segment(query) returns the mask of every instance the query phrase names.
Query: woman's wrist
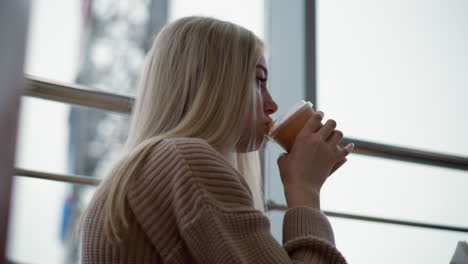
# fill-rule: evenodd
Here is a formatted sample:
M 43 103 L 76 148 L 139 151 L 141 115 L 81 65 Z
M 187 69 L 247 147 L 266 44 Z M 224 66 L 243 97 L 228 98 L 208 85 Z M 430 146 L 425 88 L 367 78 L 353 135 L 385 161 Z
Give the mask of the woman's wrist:
M 284 186 L 284 191 L 287 203 L 288 208 L 299 207 L 311 207 L 320 210 L 320 189 L 316 188 L 309 188 L 302 186 Z

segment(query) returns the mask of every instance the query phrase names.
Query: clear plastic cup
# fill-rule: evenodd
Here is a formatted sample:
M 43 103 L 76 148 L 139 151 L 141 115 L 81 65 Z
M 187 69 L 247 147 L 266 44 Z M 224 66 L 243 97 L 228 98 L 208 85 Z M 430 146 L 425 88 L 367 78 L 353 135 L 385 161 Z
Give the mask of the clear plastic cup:
M 314 112 L 312 103 L 301 100 L 292 107 L 284 114 L 278 118 L 272 123 L 268 136 L 269 138 L 279 144 L 282 148 L 288 152 L 290 152 L 295 141 L 295 139 L 298 134 L 304 126 L 308 119 L 312 116 Z

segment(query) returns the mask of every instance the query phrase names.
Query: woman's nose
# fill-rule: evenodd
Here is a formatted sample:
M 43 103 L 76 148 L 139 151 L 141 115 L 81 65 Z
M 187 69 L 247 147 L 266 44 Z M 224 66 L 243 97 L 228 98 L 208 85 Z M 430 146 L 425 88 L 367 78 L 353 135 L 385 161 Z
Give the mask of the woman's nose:
M 265 102 L 265 113 L 268 115 L 270 115 L 274 113 L 278 110 L 278 106 L 274 101 L 270 95 L 268 94 L 266 99 Z

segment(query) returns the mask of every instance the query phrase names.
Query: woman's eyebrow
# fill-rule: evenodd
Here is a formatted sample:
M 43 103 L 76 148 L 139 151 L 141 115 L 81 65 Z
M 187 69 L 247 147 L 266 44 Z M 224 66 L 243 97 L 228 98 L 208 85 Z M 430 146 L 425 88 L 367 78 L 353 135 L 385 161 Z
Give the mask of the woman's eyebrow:
M 260 64 L 256 65 L 257 68 L 263 69 L 266 75 L 268 76 L 268 71 L 266 67 Z

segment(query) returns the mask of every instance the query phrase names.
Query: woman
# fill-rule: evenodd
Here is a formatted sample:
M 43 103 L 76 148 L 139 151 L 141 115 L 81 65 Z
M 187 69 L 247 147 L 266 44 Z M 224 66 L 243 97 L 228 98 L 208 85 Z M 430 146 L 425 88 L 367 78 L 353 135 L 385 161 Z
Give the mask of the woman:
M 138 89 L 130 129 L 123 156 L 100 185 L 83 217 L 81 255 L 83 263 L 346 263 L 335 247 L 332 229 L 326 217 L 320 212 L 319 197 L 321 187 L 333 168 L 341 166 L 352 149 L 352 145 L 342 149 L 336 146 L 344 135 L 335 129 L 336 123 L 331 119 L 322 126 L 323 113 L 315 113 L 298 136 L 291 152 L 280 157 L 278 163 L 289 209 L 284 216 L 283 247 L 272 237 L 268 220 L 263 211 L 258 151 L 262 146 L 271 121 L 270 115 L 277 111 L 277 106 L 266 89 L 267 73 L 262 43 L 252 32 L 230 23 L 203 17 L 186 17 L 168 25 L 160 32 L 147 56 Z

